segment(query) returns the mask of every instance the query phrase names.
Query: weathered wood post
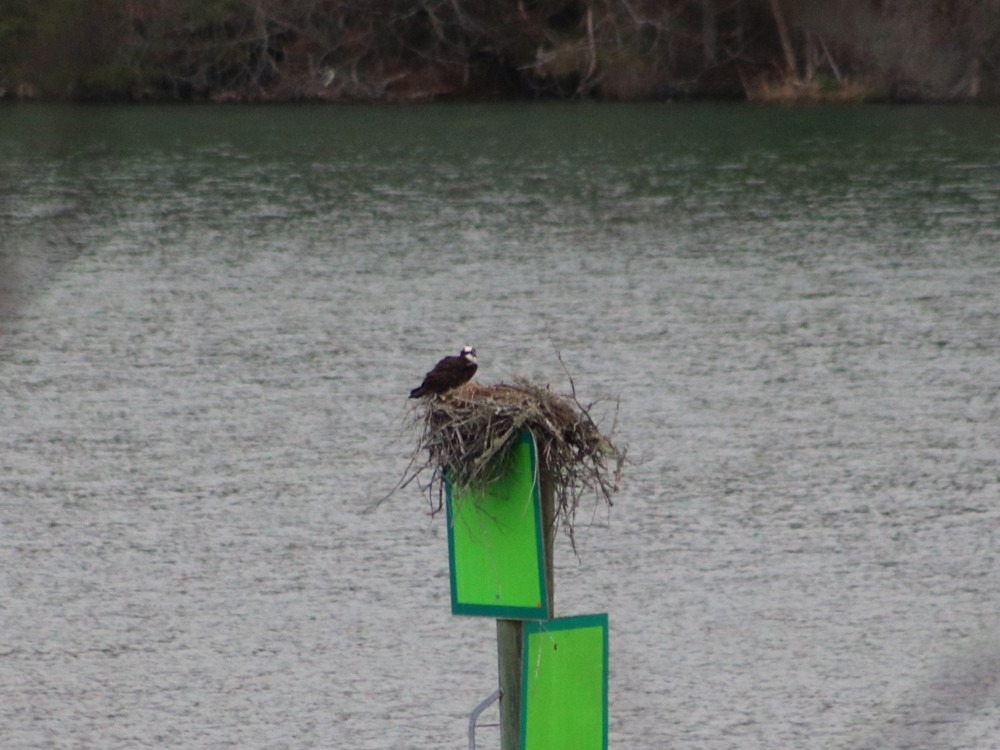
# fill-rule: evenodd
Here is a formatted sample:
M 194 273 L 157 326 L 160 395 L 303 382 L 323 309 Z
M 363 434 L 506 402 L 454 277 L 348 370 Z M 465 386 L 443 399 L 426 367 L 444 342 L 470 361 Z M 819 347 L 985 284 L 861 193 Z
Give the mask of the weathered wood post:
M 499 686 L 502 693 L 500 701 L 501 750 L 519 750 L 520 745 L 522 704 L 522 671 L 524 620 L 497 619 L 497 641 Z M 543 530 L 543 555 L 546 586 L 548 593 L 548 619 L 554 617 L 554 547 L 556 526 L 554 477 L 546 465 L 543 450 L 538 458 L 539 482 L 542 526 Z
M 499 673 L 499 683 L 501 692 L 500 707 L 501 750 L 519 750 L 520 742 L 521 698 L 521 672 L 523 641 L 523 621 L 515 620 L 497 619 L 497 642 Z

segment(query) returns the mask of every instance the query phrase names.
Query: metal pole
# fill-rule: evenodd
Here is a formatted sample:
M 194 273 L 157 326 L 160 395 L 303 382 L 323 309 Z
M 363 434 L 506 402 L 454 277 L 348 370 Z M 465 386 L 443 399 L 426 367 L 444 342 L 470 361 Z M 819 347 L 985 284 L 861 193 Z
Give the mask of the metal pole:
M 502 691 L 498 689 L 487 698 L 477 705 L 470 716 L 468 733 L 469 741 L 469 750 L 476 750 L 475 734 L 476 726 L 479 717 L 483 711 L 502 697 Z

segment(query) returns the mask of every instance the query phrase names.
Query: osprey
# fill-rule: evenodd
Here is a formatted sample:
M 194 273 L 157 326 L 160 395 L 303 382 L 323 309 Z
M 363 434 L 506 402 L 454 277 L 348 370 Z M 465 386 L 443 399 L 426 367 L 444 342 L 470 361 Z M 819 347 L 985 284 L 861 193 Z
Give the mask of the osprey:
M 449 356 L 442 359 L 426 375 L 421 385 L 410 392 L 409 398 L 417 398 L 429 395 L 438 395 L 462 385 L 470 380 L 476 372 L 478 367 L 475 348 L 465 345 L 458 356 Z

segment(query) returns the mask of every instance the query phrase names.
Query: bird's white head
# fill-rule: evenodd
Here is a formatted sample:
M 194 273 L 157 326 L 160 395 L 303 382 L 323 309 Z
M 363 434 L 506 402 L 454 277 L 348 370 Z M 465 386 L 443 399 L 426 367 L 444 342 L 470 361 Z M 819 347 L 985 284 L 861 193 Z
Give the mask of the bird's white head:
M 475 348 L 467 344 L 466 344 L 460 352 L 460 356 L 472 363 L 477 363 L 476 354 Z

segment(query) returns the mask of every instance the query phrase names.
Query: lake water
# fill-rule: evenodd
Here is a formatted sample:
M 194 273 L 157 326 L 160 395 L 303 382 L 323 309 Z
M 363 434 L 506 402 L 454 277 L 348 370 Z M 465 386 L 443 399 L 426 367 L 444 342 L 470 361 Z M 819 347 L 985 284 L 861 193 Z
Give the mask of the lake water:
M 927 750 L 1000 747 L 1000 116 L 998 108 L 760 108 L 751 106 L 79 107 L 0 107 L 0 739 L 2 748 L 465 748 L 468 712 L 497 686 L 493 621 L 450 616 L 445 524 L 412 485 L 368 514 L 363 511 L 401 477 L 417 436 L 406 429 L 407 393 L 439 357 L 475 343 L 483 383 L 523 375 L 568 390 L 557 348 L 583 401 L 620 397 L 619 436 L 634 460 L 612 511 L 590 503 L 578 515 L 579 560 L 560 538 L 556 574 L 557 614 L 610 613 L 610 746 L 615 748 Z M 482 716 L 479 747 L 498 747 L 495 707 Z

